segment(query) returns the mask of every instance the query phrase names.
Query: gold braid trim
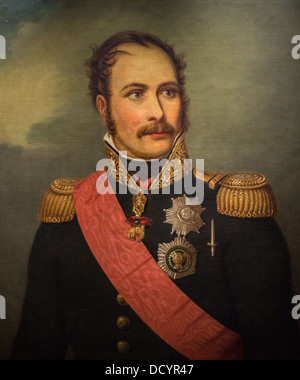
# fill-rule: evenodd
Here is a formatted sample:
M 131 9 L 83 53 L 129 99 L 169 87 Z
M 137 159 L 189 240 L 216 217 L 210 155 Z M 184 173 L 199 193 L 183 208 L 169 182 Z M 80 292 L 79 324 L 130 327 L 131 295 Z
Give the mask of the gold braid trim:
M 194 168 L 194 175 L 198 178 L 205 181 L 208 185 L 210 189 L 215 189 L 217 185 L 221 185 L 217 195 L 217 210 L 220 214 L 234 217 L 245 218 L 259 218 L 276 216 L 277 210 L 277 204 L 275 196 L 272 189 L 263 175 L 250 172 L 243 172 L 231 174 L 225 173 L 215 173 L 207 171 L 202 172 L 198 172 Z
M 73 193 L 75 185 L 80 179 L 72 178 L 65 178 L 61 179 L 57 179 L 51 183 L 50 187 L 43 195 L 38 216 L 39 221 L 42 223 L 59 223 L 68 222 L 74 219 L 76 213 L 75 211 L 73 199 Z
M 215 173 L 207 171 L 206 172 L 205 170 L 203 175 L 203 171 L 197 171 L 195 168 L 194 170 L 194 174 L 197 178 L 205 181 L 208 185 L 210 189 L 215 189 L 216 185 L 226 176 L 229 174 L 227 173 Z
M 241 173 L 229 174 L 219 182 L 221 186 L 217 196 L 217 210 L 220 214 L 230 216 L 242 218 L 255 218 L 272 217 L 276 215 L 277 209 L 276 199 L 272 189 L 263 175 L 250 172 L 239 172 Z

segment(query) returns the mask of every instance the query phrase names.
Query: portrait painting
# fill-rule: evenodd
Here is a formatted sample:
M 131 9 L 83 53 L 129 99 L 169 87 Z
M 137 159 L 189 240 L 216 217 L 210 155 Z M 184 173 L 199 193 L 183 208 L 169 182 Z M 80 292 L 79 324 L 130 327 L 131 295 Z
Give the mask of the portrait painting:
M 71 0 L 0 0 L 0 192 L 1 196 L 0 283 L 0 360 L 64 359 L 131 360 L 299 359 L 300 279 L 299 133 L 300 65 L 300 0 L 294 0 Z M 203 190 L 198 203 L 186 193 L 173 193 L 177 178 L 186 169 L 190 173 L 192 183 Z M 137 160 L 146 173 L 142 177 L 127 165 Z M 120 196 L 113 196 L 109 185 L 113 172 Z M 160 159 L 165 159 L 156 177 L 150 169 Z M 121 192 L 131 184 L 134 192 Z M 177 162 L 170 169 L 171 158 Z

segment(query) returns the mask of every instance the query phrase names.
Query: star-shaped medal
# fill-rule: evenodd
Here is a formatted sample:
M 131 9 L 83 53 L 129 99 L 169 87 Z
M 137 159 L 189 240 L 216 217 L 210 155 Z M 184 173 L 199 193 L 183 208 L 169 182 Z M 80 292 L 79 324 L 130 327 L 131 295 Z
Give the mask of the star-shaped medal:
M 186 236 L 189 232 L 193 231 L 199 233 L 199 231 L 205 224 L 200 215 L 206 210 L 200 205 L 187 205 L 186 202 L 187 196 L 185 195 L 176 199 L 172 198 L 173 204 L 172 208 L 165 210 L 166 214 L 166 219 L 165 223 L 168 223 L 172 225 L 172 229 L 171 234 L 175 232 L 179 235 Z
M 196 273 L 197 253 L 196 249 L 183 237 L 177 237 L 173 242 L 167 243 L 159 244 L 158 253 L 158 264 L 165 273 L 170 277 L 175 280 L 192 275 Z

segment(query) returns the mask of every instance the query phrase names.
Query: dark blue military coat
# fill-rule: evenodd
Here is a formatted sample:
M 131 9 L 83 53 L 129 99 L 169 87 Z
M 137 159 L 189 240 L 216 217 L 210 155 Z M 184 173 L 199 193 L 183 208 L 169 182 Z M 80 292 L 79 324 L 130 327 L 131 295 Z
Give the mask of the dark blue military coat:
M 29 263 L 28 283 L 21 322 L 12 353 L 12 359 L 64 359 L 68 348 L 71 348 L 75 359 L 116 360 L 132 359 L 157 360 L 186 359 L 160 339 L 135 313 L 113 287 L 94 257 L 85 240 L 75 214 L 59 223 L 62 219 L 44 219 L 37 232 L 33 245 Z M 298 340 L 297 329 L 291 317 L 291 304 L 292 294 L 289 254 L 286 243 L 274 219 L 265 217 L 253 217 L 245 218 L 222 215 L 218 207 L 222 200 L 217 198 L 220 191 L 218 185 L 213 187 L 208 179 L 205 183 L 204 211 L 201 217 L 205 223 L 199 233 L 190 232 L 187 238 L 197 250 L 196 274 L 173 281 L 179 288 L 198 305 L 219 322 L 240 335 L 244 346 L 244 359 L 298 359 Z M 172 241 L 175 237 L 171 235 L 172 225 L 165 223 L 166 215 L 164 210 L 172 207 L 172 197 L 176 198 L 171 190 L 171 195 L 149 195 L 144 215 L 152 220 L 152 226 L 147 228 L 144 243 L 156 261 L 158 245 Z M 132 195 L 117 195 L 126 216 L 132 215 Z M 215 219 L 217 247 L 214 258 L 207 243 L 211 241 L 211 219 Z M 67 196 L 63 191 L 60 196 Z

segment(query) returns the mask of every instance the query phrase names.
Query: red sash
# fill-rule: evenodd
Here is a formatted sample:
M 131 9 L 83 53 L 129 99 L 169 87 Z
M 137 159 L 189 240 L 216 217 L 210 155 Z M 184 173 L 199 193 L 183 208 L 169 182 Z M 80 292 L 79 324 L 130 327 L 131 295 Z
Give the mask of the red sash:
M 192 360 L 242 360 L 242 347 L 240 336 L 223 326 L 204 311 L 182 292 L 160 268 L 143 243 L 132 242 L 127 238 L 128 226 L 125 222 L 126 217 L 115 195 L 111 194 L 100 195 L 97 191 L 96 184 L 101 172 L 96 172 L 77 184 L 74 193 L 75 208 L 80 226 L 91 251 L 113 285 L 136 313 L 157 335 L 172 347 L 186 357 Z

